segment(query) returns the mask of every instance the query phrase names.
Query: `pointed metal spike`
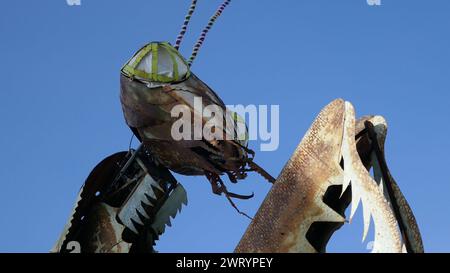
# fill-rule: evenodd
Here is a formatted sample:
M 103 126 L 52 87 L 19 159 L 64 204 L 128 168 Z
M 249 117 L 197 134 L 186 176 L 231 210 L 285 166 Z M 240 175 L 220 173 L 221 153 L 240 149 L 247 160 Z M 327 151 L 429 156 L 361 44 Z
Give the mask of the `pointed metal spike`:
M 381 178 L 379 185 L 379 187 L 380 193 L 384 195 L 385 194 L 384 183 L 383 179 Z
M 146 194 L 145 192 L 145 196 L 150 203 L 150 204 L 147 205 L 155 206 L 153 205 L 155 204 L 157 199 L 153 191 L 154 190 L 150 190 L 149 192 L 148 190 Z
M 340 197 L 341 199 L 342 197 L 350 185 L 351 183 L 351 181 L 346 172 L 344 172 L 343 178 L 342 191 Z
M 156 196 L 161 196 L 165 194 L 165 193 L 164 191 L 160 191 L 158 188 L 153 185 L 151 185 L 151 187 L 153 191 Z
M 141 207 L 140 205 L 137 209 L 138 213 L 144 217 L 146 219 L 150 219 L 150 218 L 147 212 L 144 207 L 145 203 L 141 202 Z
M 132 221 L 142 226 L 144 225 L 144 224 L 139 216 L 139 212 L 138 209 L 135 209 L 135 213 L 136 212 L 132 217 L 131 215 L 131 221 Z
M 156 232 L 159 234 L 163 234 L 165 232 L 166 222 L 168 221 L 164 221 L 164 224 L 157 227 Z
M 128 228 L 134 233 L 135 233 L 137 236 L 138 232 L 134 225 L 132 224 L 128 226 L 127 224 L 127 228 Z
M 173 211 L 170 215 L 170 216 L 173 220 L 176 216 L 178 212 L 180 207 L 177 208 L 177 209 Z
M 152 179 L 151 182 L 152 187 L 158 189 L 159 191 L 164 193 L 165 192 L 163 188 L 161 187 L 157 181 Z
M 151 182 L 153 180 L 148 181 L 151 183 L 146 184 L 146 193 L 151 197 L 156 200 L 157 199 L 156 196 L 153 185 Z
M 162 226 L 160 230 L 159 229 L 159 234 L 162 235 L 165 231 L 165 226 L 166 225 Z
M 142 201 L 141 200 L 141 205 L 144 209 L 148 211 L 153 209 L 154 205 L 153 203 L 155 203 L 155 200 L 149 199 L 147 195 L 146 197 L 144 194 L 144 197 Z M 144 202 L 145 201 L 147 202 Z
M 129 215 L 124 213 L 124 211 L 121 211 L 118 215 L 119 218 L 123 224 L 125 226 L 131 230 L 135 233 L 137 234 L 138 233 L 131 221 L 132 216 Z
M 363 209 L 363 216 L 364 228 L 362 242 L 365 242 L 367 237 L 370 226 L 371 220 L 371 214 L 370 209 L 368 205 L 363 203 L 362 205 Z
M 169 196 L 165 203 L 162 206 L 156 215 L 153 223 L 152 224 L 152 228 L 157 232 L 164 232 L 166 226 L 172 226 L 171 220 L 171 216 L 174 219 L 177 214 L 177 212 L 181 210 L 182 205 L 187 202 L 186 193 L 182 185 L 179 183 Z
M 402 252 L 403 254 L 407 254 L 408 253 L 406 245 L 403 243 L 402 246 Z
M 352 188 L 352 192 L 351 209 L 350 218 L 350 222 L 352 222 L 353 218 L 354 217 L 357 210 L 361 201 L 361 195 L 359 187 L 358 188 L 357 183 L 354 183 Z
M 138 234 L 139 234 L 138 230 L 137 229 L 137 223 L 136 225 L 132 219 L 129 220 L 131 221 L 126 223 L 126 227 L 130 229 L 133 233 Z
M 143 203 L 147 206 L 152 206 L 152 204 L 148 198 L 147 197 L 146 195 L 145 198 L 142 198 L 141 201 Z

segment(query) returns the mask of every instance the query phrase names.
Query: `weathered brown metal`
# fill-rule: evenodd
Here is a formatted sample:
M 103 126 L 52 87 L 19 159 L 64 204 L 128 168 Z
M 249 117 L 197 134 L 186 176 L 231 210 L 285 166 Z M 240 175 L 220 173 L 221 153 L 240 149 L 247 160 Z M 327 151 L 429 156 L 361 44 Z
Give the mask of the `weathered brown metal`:
M 79 251 L 85 253 L 96 253 L 105 252 L 109 253 L 138 252 L 152 252 L 154 243 L 164 231 L 166 225 L 170 225 L 170 220 L 180 211 L 183 204 L 187 204 L 186 194 L 182 186 L 175 180 L 167 169 L 154 163 L 142 145 L 137 151 L 121 152 L 108 157 L 96 166 L 87 179 L 79 194 L 72 214 L 52 252 L 70 252 L 74 243 L 79 246 Z
M 378 162 L 380 170 L 382 173 L 382 178 L 386 186 L 391 205 L 396 215 L 406 248 L 409 253 L 424 253 L 424 248 L 423 243 L 419 228 L 416 219 L 408 202 L 404 196 L 395 180 L 391 174 L 386 161 L 385 154 L 384 145 L 387 132 L 387 125 L 384 119 L 378 119 L 378 122 L 370 121 L 366 121 L 365 125 L 368 130 L 368 134 L 372 142 L 373 152 Z
M 178 141 L 173 139 L 172 132 L 172 125 L 180 118 L 171 116 L 172 109 L 177 106 L 185 105 L 193 116 L 200 115 L 200 117 L 191 117 L 192 122 L 197 118 L 202 121 L 202 129 L 207 121 L 200 112 L 194 109 L 194 97 L 202 98 L 202 109 L 210 105 L 216 105 L 226 113 L 225 105 L 215 92 L 193 74 L 183 82 L 149 88 L 145 83 L 130 79 L 121 74 L 121 100 L 127 124 L 136 132 L 138 136 L 152 152 L 165 166 L 174 171 L 186 175 L 204 175 L 206 171 L 220 176 L 225 172 L 237 171 L 246 163 L 247 157 L 246 151 L 229 140 L 235 138 L 230 136 L 218 141 L 209 142 L 204 139 L 196 140 L 193 129 L 191 140 Z M 224 127 L 218 125 L 218 128 Z
M 246 178 L 247 172 L 251 169 L 248 163 L 253 161 L 254 152 L 249 149 L 234 135 L 235 130 L 229 131 L 225 124 L 229 119 L 229 112 L 220 97 L 206 84 L 191 72 L 179 81 L 159 82 L 152 78 L 142 78 L 126 69 L 122 69 L 121 78 L 121 91 L 120 95 L 122 107 L 127 124 L 139 139 L 162 165 L 175 172 L 186 175 L 205 175 L 211 184 L 214 194 L 225 194 L 228 199 L 235 206 L 229 197 L 247 199 L 253 197 L 229 193 L 220 176 L 226 174 L 233 183 Z M 208 140 L 203 136 L 195 136 L 196 125 L 194 121 L 199 120 L 200 132 L 210 120 L 205 117 L 201 109 L 214 106 L 222 111 L 223 116 L 213 120 L 214 124 L 214 131 L 221 135 L 221 139 Z M 172 134 L 173 125 L 180 119 L 186 119 L 186 123 L 192 124 L 191 136 L 189 140 L 175 140 Z M 189 110 L 188 117 L 172 117 L 171 113 L 174 108 L 183 106 Z M 263 173 L 263 177 L 272 182 L 273 178 L 258 166 L 254 165 L 258 173 Z M 196 107 L 196 99 L 200 99 L 201 110 Z M 174 47 L 172 52 L 177 52 L 177 58 L 183 58 Z M 140 56 L 145 47 L 137 52 L 134 56 Z M 151 43 L 153 47 L 158 47 L 162 43 Z M 150 70 L 149 64 L 145 64 L 146 68 Z M 171 47 L 168 43 L 162 47 Z
M 317 252 L 316 248 L 306 239 L 307 233 L 312 224 L 316 222 L 326 222 L 338 227 L 345 221 L 344 217 L 333 210 L 321 200 L 329 186 L 335 185 L 343 172 L 340 166 L 341 158 L 340 149 L 342 144 L 345 104 L 344 100 L 336 100 L 325 108 L 319 115 L 286 165 L 272 188 L 265 199 L 237 247 L 235 252 L 261 252 L 265 253 L 280 252 Z
M 378 184 L 371 176 L 367 169 L 361 161 L 356 149 L 355 130 L 355 112 L 353 106 L 348 102 L 346 102 L 346 116 L 344 124 L 344 133 L 342 149 L 342 155 L 344 163 L 343 190 L 351 185 L 352 195 L 350 222 L 353 217 L 359 204 L 362 203 L 364 230 L 363 240 L 366 238 L 372 217 L 374 224 L 374 230 L 375 238 L 373 244 L 373 252 L 380 252 L 399 253 L 403 251 L 403 244 L 398 227 L 398 223 L 386 197 L 380 187 L 383 183 Z
M 383 180 L 385 187 L 385 191 L 386 197 L 389 201 L 393 209 L 400 228 L 407 252 L 412 253 L 423 253 L 424 249 L 420 231 L 417 222 L 410 206 L 392 175 L 386 162 L 385 151 L 385 141 L 387 136 L 388 126 L 385 119 L 380 116 L 367 116 L 358 120 L 356 127 L 356 132 L 363 132 L 360 138 L 357 138 L 357 149 L 363 162 L 369 162 L 366 166 L 368 170 L 372 168 L 379 169 L 381 173 L 379 178 Z
M 126 162 L 128 152 L 119 152 L 108 157 L 101 161 L 92 171 L 89 175 L 80 191 L 74 206 L 74 208 L 64 229 L 59 239 L 53 248 L 51 252 L 63 252 L 67 250 L 67 244 L 72 241 L 76 241 L 77 234 L 82 227 L 84 222 L 87 218 L 86 217 L 94 206 L 100 200 L 96 193 L 102 192 L 107 184 L 111 182 L 120 170 L 120 166 Z
M 403 252 L 404 242 L 413 241 L 409 252 L 423 252 L 422 243 L 416 222 L 409 206 L 392 177 L 387 181 L 395 191 L 390 197 L 386 192 L 385 181 L 371 177 L 368 171 L 378 164 L 374 160 L 374 151 L 371 139 L 365 126 L 368 121 L 378 129 L 377 137 L 383 148 L 387 129 L 383 118 L 378 116 L 366 116 L 355 122 L 353 105 L 342 100 L 336 100 L 323 109 L 286 165 L 236 248 L 236 252 L 246 253 L 261 252 L 265 253 L 280 252 L 325 252 L 327 243 L 334 232 L 344 224 L 345 210 L 352 202 L 352 218 L 360 200 L 363 204 L 364 216 L 364 237 L 367 233 L 370 219 L 374 219 L 376 233 L 374 245 L 374 252 Z M 390 205 L 392 200 L 400 207 L 400 216 L 394 213 L 395 209 Z M 406 235 L 398 233 L 401 225 L 407 226 Z M 382 161 L 385 160 L 383 151 Z M 374 171 L 377 175 L 378 168 Z
M 118 209 L 110 206 L 102 202 L 95 203 L 86 217 L 86 221 L 78 231 L 75 242 L 80 243 L 80 252 L 85 253 L 126 253 L 130 251 L 132 244 L 124 241 L 122 237 L 125 227 L 117 222 L 116 217 Z

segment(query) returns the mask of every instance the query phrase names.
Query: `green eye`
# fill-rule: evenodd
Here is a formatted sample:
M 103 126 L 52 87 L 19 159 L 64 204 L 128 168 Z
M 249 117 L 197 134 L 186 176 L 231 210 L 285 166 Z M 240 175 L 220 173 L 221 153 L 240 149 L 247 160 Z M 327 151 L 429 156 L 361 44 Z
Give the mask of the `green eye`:
M 188 78 L 190 74 L 190 70 L 188 65 L 185 60 L 177 50 L 167 42 L 152 42 L 141 49 L 123 66 L 122 71 L 125 75 L 145 81 L 166 83 L 182 81 Z
M 247 147 L 248 145 L 249 136 L 248 132 L 248 128 L 244 119 L 239 115 L 235 112 L 232 112 L 233 121 L 235 122 L 235 129 L 237 140 L 242 146 Z

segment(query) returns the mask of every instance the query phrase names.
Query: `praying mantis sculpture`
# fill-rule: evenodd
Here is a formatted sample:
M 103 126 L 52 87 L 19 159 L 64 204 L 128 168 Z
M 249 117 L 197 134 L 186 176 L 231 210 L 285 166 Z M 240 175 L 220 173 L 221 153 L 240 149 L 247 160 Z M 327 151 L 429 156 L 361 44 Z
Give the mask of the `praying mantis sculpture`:
M 364 224 L 363 237 L 367 236 L 371 218 L 374 223 L 375 238 L 373 252 L 380 253 L 422 253 L 424 249 L 418 225 L 409 205 L 389 171 L 384 154 L 384 144 L 387 133 L 387 123 L 382 116 L 366 116 L 356 120 L 353 105 L 338 98 L 323 109 L 278 177 L 235 250 L 238 253 L 288 253 L 310 253 L 325 252 L 327 244 L 333 233 L 346 224 L 345 211 L 351 204 L 351 220 L 360 202 L 363 210 Z M 155 163 L 142 145 L 138 150 L 114 154 L 103 161 L 92 171 L 80 193 L 75 207 L 66 228 L 52 251 L 57 252 L 71 251 L 67 248 L 71 242 L 78 242 L 83 252 L 152 252 L 154 243 L 187 201 L 187 195 L 182 185 L 176 181 L 167 169 Z M 373 168 L 373 177 L 368 172 Z
M 353 106 L 343 100 L 335 100 L 321 112 L 297 149 L 276 180 L 253 161 L 254 152 L 248 148 L 246 139 L 177 141 L 171 138 L 171 130 L 174 119 L 168 114 L 173 107 L 181 104 L 192 110 L 194 97 L 199 96 L 208 104 L 212 104 L 225 110 L 225 105 L 216 93 L 190 71 L 190 67 L 211 26 L 230 1 L 226 0 L 211 19 L 201 36 L 190 59 L 186 61 L 178 51 L 179 46 L 197 1 L 194 0 L 174 46 L 164 42 L 149 43 L 139 50 L 121 69 L 121 102 L 127 124 L 142 143 L 137 150 L 120 152 L 106 158 L 94 168 L 81 190 L 70 218 L 52 252 L 154 252 L 153 246 L 183 206 L 187 204 L 187 194 L 183 186 L 174 178 L 169 170 L 188 175 L 205 175 L 210 182 L 214 193 L 225 195 L 230 203 L 238 210 L 231 198 L 247 199 L 251 197 L 229 192 L 220 178 L 225 173 L 233 183 L 245 178 L 248 171 L 255 171 L 274 184 L 235 250 L 243 253 L 264 252 L 325 252 L 327 243 L 334 232 L 344 225 L 346 208 L 351 204 L 351 220 L 360 202 L 362 202 L 365 238 L 372 218 L 375 226 L 374 252 L 405 252 L 418 253 L 424 251 L 420 233 L 412 211 L 388 169 L 384 154 L 384 143 L 387 131 L 387 124 L 381 116 L 367 116 L 356 121 Z M 237 133 L 215 124 L 222 136 Z M 368 172 L 373 168 L 374 177 Z M 239 120 L 232 115 L 234 122 Z

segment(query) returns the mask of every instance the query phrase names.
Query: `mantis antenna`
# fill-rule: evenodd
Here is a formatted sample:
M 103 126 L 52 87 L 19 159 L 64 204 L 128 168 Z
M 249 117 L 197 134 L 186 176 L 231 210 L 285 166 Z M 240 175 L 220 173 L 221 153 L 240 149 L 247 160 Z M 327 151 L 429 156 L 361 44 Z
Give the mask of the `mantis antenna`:
M 188 61 L 188 65 L 191 66 L 197 55 L 205 39 L 207 34 L 214 24 L 218 18 L 229 4 L 230 4 L 231 0 L 225 0 L 219 7 L 211 18 L 206 26 L 202 31 L 195 45 L 194 45 L 192 53 Z M 179 34 L 176 39 L 174 47 L 177 50 L 179 50 L 182 41 L 187 31 L 188 26 L 191 18 L 196 8 L 197 2 L 199 0 L 193 0 L 188 10 L 187 14 L 183 23 Z
M 199 38 L 193 48 L 193 50 L 191 56 L 188 61 L 188 65 L 191 66 L 197 55 L 199 50 L 201 47 L 205 39 L 207 34 L 214 24 L 217 19 L 222 13 L 226 7 L 230 4 L 231 0 L 225 0 L 219 7 L 215 13 L 210 19 L 207 25 L 203 30 L 201 33 Z
M 198 0 L 192 0 L 191 6 L 190 6 L 187 14 L 184 21 L 180 32 L 176 40 L 174 48 L 178 50 L 181 44 L 183 38 L 187 30 L 187 27 L 194 12 L 196 7 L 197 1 Z

